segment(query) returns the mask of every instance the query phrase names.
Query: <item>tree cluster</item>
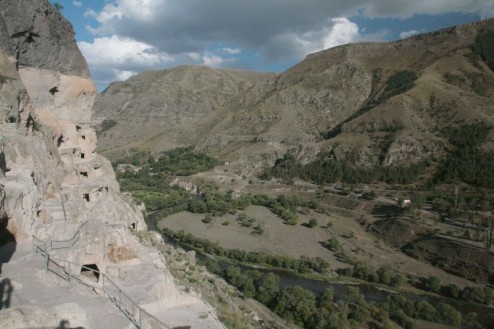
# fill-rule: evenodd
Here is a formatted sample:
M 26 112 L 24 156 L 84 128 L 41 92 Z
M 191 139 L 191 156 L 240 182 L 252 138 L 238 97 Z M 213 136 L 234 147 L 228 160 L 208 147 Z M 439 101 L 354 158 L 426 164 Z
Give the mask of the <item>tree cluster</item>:
M 344 269 L 341 274 L 367 281 L 373 283 L 378 283 L 394 287 L 399 287 L 407 283 L 408 283 L 408 278 L 402 274 L 393 272 L 389 268 L 385 267 L 380 267 L 377 271 L 364 262 L 357 262 L 350 268 Z
M 477 55 L 480 56 L 491 69 L 494 70 L 494 31 L 491 27 L 491 29 L 487 29 L 480 32 L 475 42 L 471 47 L 472 51 Z
M 238 249 L 230 249 L 222 247 L 218 243 L 196 237 L 189 233 L 186 233 L 182 230 L 175 232 L 164 227 L 163 233 L 170 238 L 178 242 L 191 246 L 211 255 L 228 258 L 240 262 L 267 265 L 290 270 L 301 273 L 306 273 L 312 271 L 320 273 L 325 273 L 330 267 L 329 263 L 319 257 L 311 258 L 302 255 L 299 259 L 295 259 L 283 256 L 273 255 L 258 251 L 249 251 Z
M 494 152 L 482 150 L 480 146 L 487 138 L 491 127 L 481 124 L 471 124 L 458 127 L 449 127 L 445 129 L 443 133 L 454 147 L 454 149 L 441 165 L 439 173 L 435 179 L 436 183 L 446 182 L 450 183 L 458 181 L 463 181 L 470 184 L 481 187 L 494 188 L 494 171 L 491 169 L 494 168 Z
M 318 184 L 332 183 L 340 181 L 350 183 L 371 183 L 379 181 L 384 181 L 391 184 L 407 184 L 415 181 L 419 176 L 430 164 L 426 161 L 406 167 L 382 167 L 378 166 L 370 168 L 364 168 L 356 167 L 347 162 L 323 158 L 324 155 L 312 162 L 304 165 L 295 159 L 292 155 L 287 154 L 282 158 L 278 159 L 275 163 L 273 167 L 264 172 L 260 177 L 262 179 L 269 179 L 272 177 L 288 180 L 298 177 L 304 180 L 311 181 Z
M 432 304 L 424 300 L 418 301 L 413 301 L 401 295 L 389 295 L 384 306 L 389 310 L 390 318 L 396 322 L 404 328 L 417 328 L 408 318 L 408 317 L 447 325 L 455 327 L 459 327 L 462 322 L 462 314 L 450 305 L 445 303 Z
M 150 164 L 154 172 L 163 172 L 177 176 L 187 176 L 202 172 L 207 171 L 215 167 L 220 162 L 215 158 L 203 153 L 194 151 L 193 147 L 181 147 L 183 148 L 178 148 L 165 152 L 159 157 L 157 161 L 151 161 Z
M 255 298 L 281 317 L 304 328 L 313 329 L 340 329 L 360 327 L 377 328 L 391 328 L 390 319 L 404 328 L 416 329 L 418 328 L 412 319 L 417 319 L 459 327 L 462 322 L 462 314 L 448 304 L 442 303 L 432 304 L 424 300 L 411 300 L 403 295 L 390 295 L 380 304 L 367 301 L 356 286 L 347 286 L 346 294 L 336 301 L 334 290 L 329 287 L 316 296 L 313 292 L 300 286 L 291 286 L 280 288 L 280 281 L 278 275 L 271 273 L 263 274 L 256 270 L 242 271 L 239 267 L 229 266 L 221 269 L 215 260 L 207 259 L 206 265 L 210 271 L 222 276 L 226 281 L 239 289 L 246 298 Z M 472 323 L 476 323 L 476 328 L 481 328 L 476 319 L 472 319 Z
M 417 282 L 411 282 L 415 287 L 428 292 L 432 292 L 450 298 L 472 303 L 476 303 L 488 305 L 494 304 L 494 289 L 488 286 L 482 287 L 466 287 L 462 289 L 453 284 L 446 285 L 442 285 L 440 279 L 434 276 L 420 278 Z M 399 287 L 410 282 L 406 276 L 400 273 L 395 273 L 385 266 L 375 270 L 364 262 L 357 262 L 350 268 L 342 270 L 341 274 L 374 283 L 378 283 L 393 287 Z

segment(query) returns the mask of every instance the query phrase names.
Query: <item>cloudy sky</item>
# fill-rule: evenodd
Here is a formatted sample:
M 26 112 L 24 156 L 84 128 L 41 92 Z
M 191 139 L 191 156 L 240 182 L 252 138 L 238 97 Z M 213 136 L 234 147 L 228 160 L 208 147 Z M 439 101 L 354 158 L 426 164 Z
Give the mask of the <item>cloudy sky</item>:
M 126 79 L 144 70 L 168 68 L 183 64 L 193 64 L 254 70 L 281 72 L 304 58 L 307 54 L 351 42 L 390 41 L 450 26 L 494 17 L 494 0 L 284 0 L 57 0 L 63 7 L 62 12 L 74 26 L 79 47 L 88 61 L 93 78 L 101 90 L 113 81 Z

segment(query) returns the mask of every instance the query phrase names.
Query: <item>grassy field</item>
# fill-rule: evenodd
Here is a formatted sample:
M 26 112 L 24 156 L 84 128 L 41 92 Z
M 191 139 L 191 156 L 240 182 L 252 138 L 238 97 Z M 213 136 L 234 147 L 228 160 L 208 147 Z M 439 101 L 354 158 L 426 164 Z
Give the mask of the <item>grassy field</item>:
M 248 206 L 244 212 L 248 217 L 256 219 L 251 227 L 244 227 L 237 221 L 238 215 L 228 214 L 221 217 L 214 217 L 210 223 L 202 222 L 206 215 L 182 212 L 171 215 L 158 222 L 158 228 L 166 228 L 176 231 L 182 230 L 197 237 L 216 242 L 223 247 L 231 249 L 235 248 L 250 251 L 261 251 L 276 255 L 298 258 L 303 255 L 309 257 L 319 257 L 330 262 L 332 271 L 351 266 L 346 263 L 334 252 L 322 245 L 333 236 L 338 240 L 345 254 L 356 260 L 366 261 L 369 265 L 377 268 L 384 265 L 398 271 L 416 276 L 425 276 L 434 275 L 440 278 L 442 282 L 449 282 L 461 286 L 469 284 L 467 280 L 447 273 L 437 268 L 407 256 L 399 251 L 388 246 L 367 231 L 353 218 L 334 213 L 327 215 L 314 212 L 307 214 L 299 214 L 299 225 L 287 225 L 278 217 L 266 208 L 259 206 Z M 253 226 L 260 224 L 264 229 L 263 235 L 253 234 Z M 307 225 L 311 218 L 316 218 L 318 226 L 311 228 Z

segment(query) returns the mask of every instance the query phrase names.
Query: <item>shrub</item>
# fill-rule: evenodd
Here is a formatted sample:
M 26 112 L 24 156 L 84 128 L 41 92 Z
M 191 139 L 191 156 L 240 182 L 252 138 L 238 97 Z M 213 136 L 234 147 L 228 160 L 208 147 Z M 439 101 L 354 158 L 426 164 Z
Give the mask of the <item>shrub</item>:
M 262 224 L 258 223 L 255 227 L 254 225 L 253 232 L 252 231 L 253 234 L 262 235 L 265 231 L 264 226 Z
M 318 226 L 318 222 L 316 218 L 311 218 L 308 223 L 308 225 L 310 228 L 314 228 L 314 227 Z
M 338 240 L 333 236 L 326 242 L 326 246 L 332 251 L 334 252 L 338 252 L 341 250 L 341 246 Z
M 213 220 L 213 216 L 210 214 L 206 214 L 203 220 L 201 220 L 205 223 L 209 223 Z

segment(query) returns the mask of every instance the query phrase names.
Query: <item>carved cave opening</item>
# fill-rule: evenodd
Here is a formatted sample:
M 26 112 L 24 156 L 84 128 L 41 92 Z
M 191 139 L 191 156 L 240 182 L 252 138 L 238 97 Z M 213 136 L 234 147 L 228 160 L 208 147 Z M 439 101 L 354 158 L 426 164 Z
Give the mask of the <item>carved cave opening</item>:
M 97 265 L 95 264 L 85 264 L 81 267 L 81 271 L 80 274 L 88 278 L 92 281 L 96 283 L 98 283 L 100 275 L 99 269 Z
M 49 92 L 52 96 L 56 94 L 55 93 L 59 92 L 58 88 L 59 87 L 55 86 L 51 88 L 50 87 Z
M 58 148 L 64 143 L 64 139 L 63 135 L 60 135 L 57 140 L 57 148 Z

